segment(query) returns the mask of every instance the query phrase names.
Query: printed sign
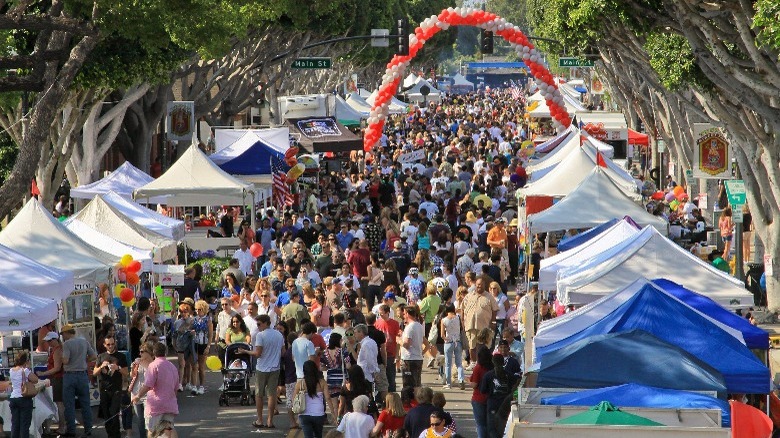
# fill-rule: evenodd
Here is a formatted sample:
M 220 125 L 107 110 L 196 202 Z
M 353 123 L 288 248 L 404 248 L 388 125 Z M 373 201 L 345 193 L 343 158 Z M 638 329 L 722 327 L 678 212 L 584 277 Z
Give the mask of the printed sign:
M 701 178 L 715 178 L 722 179 L 731 178 L 729 143 L 723 130 L 706 123 L 698 123 L 694 125 L 694 176 Z
M 771 277 L 774 275 L 773 270 L 772 256 L 769 254 L 765 254 L 764 257 L 764 267 L 765 273 L 767 277 Z
M 297 122 L 297 126 L 303 135 L 309 138 L 319 138 L 329 136 L 340 136 L 343 134 L 334 119 L 319 118 L 317 119 L 311 119 L 301 120 Z
M 735 206 L 739 205 L 740 206 L 746 204 L 746 190 L 745 185 L 743 180 L 729 180 L 724 182 L 727 195 L 729 203 Z
M 167 139 L 171 141 L 191 141 L 195 124 L 194 101 L 174 101 L 168 103 L 167 108 L 166 127 Z
M 402 154 L 398 157 L 397 162 L 402 163 L 410 163 L 420 161 L 426 158 L 425 149 L 419 149 L 412 152 Z

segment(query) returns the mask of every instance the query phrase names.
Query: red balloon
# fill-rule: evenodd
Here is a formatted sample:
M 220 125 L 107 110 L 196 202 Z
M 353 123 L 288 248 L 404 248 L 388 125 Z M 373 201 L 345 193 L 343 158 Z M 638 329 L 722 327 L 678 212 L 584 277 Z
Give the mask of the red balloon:
M 133 299 L 134 297 L 134 291 L 129 288 L 125 288 L 120 291 L 119 297 L 122 302 L 127 302 Z
M 260 257 L 263 253 L 263 248 L 261 244 L 256 242 L 250 246 L 250 252 L 253 257 Z
M 138 273 L 142 268 L 142 266 L 140 262 L 136 260 L 134 260 L 126 268 L 127 272 L 132 273 Z
M 140 279 L 137 273 L 128 272 L 126 275 L 126 280 L 129 285 L 136 285 L 140 283 Z

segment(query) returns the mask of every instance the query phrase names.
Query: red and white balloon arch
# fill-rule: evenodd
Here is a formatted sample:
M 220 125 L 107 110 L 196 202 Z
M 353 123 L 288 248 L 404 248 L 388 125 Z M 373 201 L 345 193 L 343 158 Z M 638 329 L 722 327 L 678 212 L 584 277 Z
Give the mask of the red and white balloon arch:
M 405 72 L 411 61 L 426 42 L 441 30 L 445 30 L 452 26 L 475 26 L 492 32 L 497 36 L 501 36 L 512 45 L 528 67 L 548 105 L 554 126 L 560 132 L 566 129 L 571 123 L 571 119 L 564 105 L 564 101 L 552 74 L 541 64 L 542 56 L 519 28 L 493 13 L 471 8 L 451 7 L 424 20 L 409 37 L 409 55 L 405 56 L 395 55 L 388 64 L 368 119 L 368 126 L 364 135 L 364 150 L 369 153 L 380 139 L 389 110 L 389 102 L 394 95 Z

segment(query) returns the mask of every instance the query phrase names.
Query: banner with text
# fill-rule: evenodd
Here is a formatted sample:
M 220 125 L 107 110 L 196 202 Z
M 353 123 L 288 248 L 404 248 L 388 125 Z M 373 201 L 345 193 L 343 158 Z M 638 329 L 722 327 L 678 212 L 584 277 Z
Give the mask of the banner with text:
M 402 164 L 405 163 L 410 163 L 424 160 L 426 158 L 425 149 L 419 149 L 412 152 L 407 153 L 399 155 L 397 162 Z

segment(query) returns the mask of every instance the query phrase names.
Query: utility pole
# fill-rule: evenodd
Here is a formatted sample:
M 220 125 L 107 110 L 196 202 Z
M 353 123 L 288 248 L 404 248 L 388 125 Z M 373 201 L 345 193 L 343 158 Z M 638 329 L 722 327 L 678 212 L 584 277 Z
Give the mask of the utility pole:
M 734 243 L 733 247 L 735 252 L 735 277 L 744 282 L 743 252 L 742 250 L 743 244 L 743 220 L 734 222 Z M 735 176 L 737 180 L 741 179 L 741 173 L 738 163 L 735 170 Z M 739 204 L 732 205 L 732 210 L 736 208 L 742 209 L 743 205 Z M 741 210 L 739 216 L 742 217 Z M 734 217 L 733 210 L 732 212 L 732 217 Z

